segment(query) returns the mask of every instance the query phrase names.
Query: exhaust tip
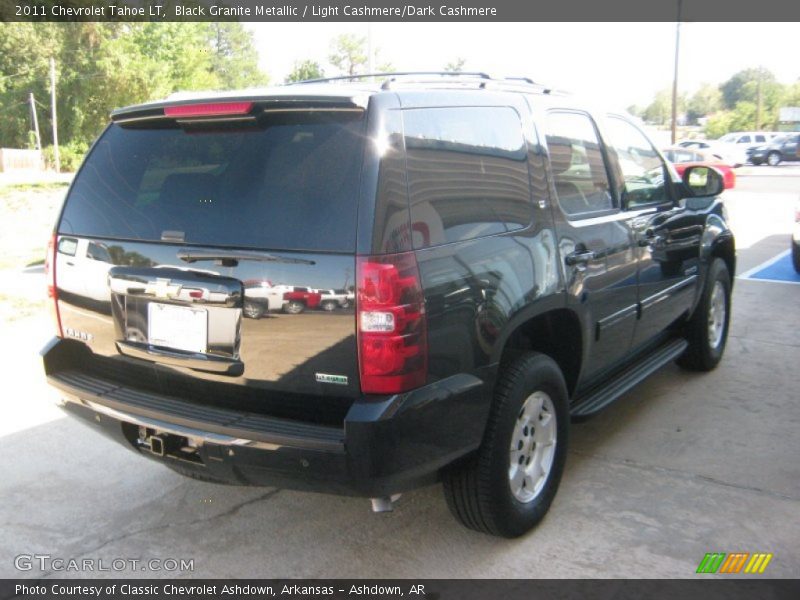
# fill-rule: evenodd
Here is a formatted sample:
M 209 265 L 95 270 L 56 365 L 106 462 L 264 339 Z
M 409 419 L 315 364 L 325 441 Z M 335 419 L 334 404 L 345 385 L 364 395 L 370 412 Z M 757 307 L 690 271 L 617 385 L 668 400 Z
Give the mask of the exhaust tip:
M 393 512 L 393 504 L 400 498 L 400 494 L 395 494 L 397 495 L 372 498 L 371 499 L 372 510 L 374 513 Z

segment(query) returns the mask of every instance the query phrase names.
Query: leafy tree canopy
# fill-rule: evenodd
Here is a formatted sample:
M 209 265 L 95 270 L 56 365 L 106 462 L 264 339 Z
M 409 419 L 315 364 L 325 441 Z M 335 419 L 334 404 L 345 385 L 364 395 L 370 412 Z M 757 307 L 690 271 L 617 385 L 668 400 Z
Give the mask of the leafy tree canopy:
M 30 125 L 29 93 L 33 92 L 36 99 L 43 145 L 52 143 L 50 116 L 49 65 L 51 57 L 55 59 L 57 78 L 57 106 L 59 126 L 59 138 L 62 143 L 88 144 L 98 135 L 106 123 L 111 110 L 116 107 L 160 98 L 179 90 L 216 90 L 248 87 L 267 83 L 267 78 L 258 68 L 258 58 L 251 34 L 238 23 L 88 23 L 0 23 L 0 109 L 5 117 L 0 122 L 0 146 L 23 147 L 28 144 Z

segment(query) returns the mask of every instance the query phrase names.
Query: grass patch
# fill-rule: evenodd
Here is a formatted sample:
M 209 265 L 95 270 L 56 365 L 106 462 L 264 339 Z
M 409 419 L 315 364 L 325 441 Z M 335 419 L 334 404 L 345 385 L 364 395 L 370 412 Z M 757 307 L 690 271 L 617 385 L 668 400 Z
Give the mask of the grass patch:
M 0 321 L 11 322 L 25 318 L 40 315 L 45 309 L 47 305 L 46 300 L 34 300 L 0 293 Z
M 41 182 L 39 183 L 28 183 L 12 184 L 0 186 L 0 198 L 2 197 L 11 195 L 15 193 L 36 192 L 44 192 L 64 190 L 69 186 L 69 182 Z
M 4 270 L 11 269 L 15 270 L 38 265 L 44 264 L 44 259 L 46 252 L 46 248 L 43 244 L 41 247 L 28 251 L 21 255 L 14 255 L 14 253 L 9 253 L 0 257 L 0 270 Z

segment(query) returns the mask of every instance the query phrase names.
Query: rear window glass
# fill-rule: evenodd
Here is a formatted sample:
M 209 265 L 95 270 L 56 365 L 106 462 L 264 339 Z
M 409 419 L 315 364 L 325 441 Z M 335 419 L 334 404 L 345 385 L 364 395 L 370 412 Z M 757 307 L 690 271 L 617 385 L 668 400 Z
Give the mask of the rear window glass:
M 152 241 L 182 239 L 188 244 L 297 250 L 354 251 L 355 243 L 356 203 L 362 153 L 363 114 L 319 112 L 272 116 L 257 127 L 208 130 L 172 128 L 124 128 L 113 123 L 100 139 L 74 183 L 60 226 L 61 233 L 99 237 Z
M 526 148 L 519 116 L 511 107 L 464 107 L 453 108 L 412 109 L 403 112 L 413 247 L 419 248 L 460 241 L 520 229 L 531 223 L 532 211 Z

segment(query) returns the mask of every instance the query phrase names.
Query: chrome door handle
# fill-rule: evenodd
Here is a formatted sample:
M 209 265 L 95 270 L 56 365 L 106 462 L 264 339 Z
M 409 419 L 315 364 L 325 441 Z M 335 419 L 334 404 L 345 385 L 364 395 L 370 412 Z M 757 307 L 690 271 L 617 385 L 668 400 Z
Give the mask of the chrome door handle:
M 593 251 L 583 249 L 585 250 L 577 250 L 565 256 L 565 263 L 569 266 L 573 266 L 587 263 L 596 258 L 596 253 Z
M 639 238 L 638 243 L 639 247 L 644 247 L 648 246 L 661 244 L 665 239 L 661 236 L 656 234 L 652 229 L 647 229 L 643 236 Z

